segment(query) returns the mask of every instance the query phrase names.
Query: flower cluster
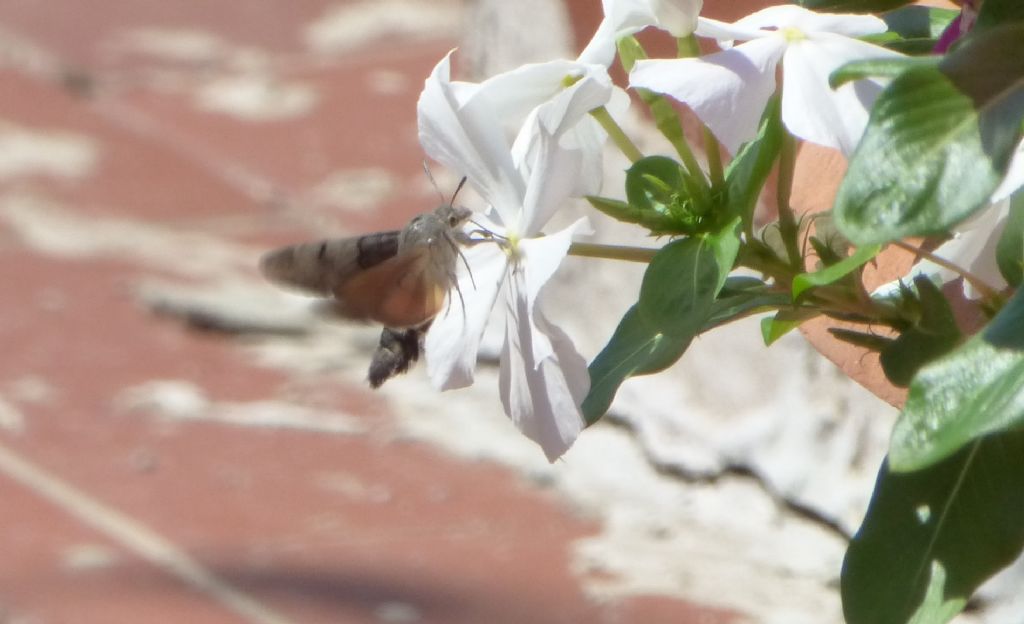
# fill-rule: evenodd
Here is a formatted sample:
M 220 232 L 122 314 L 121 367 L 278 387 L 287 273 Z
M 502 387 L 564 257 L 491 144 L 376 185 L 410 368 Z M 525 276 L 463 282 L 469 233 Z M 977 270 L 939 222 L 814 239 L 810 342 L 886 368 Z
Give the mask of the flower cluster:
M 766 344 L 815 317 L 828 325 L 830 339 L 858 352 L 850 360 L 878 362 L 890 396 L 908 388 L 863 526 L 849 546 L 841 576 L 844 613 L 850 622 L 947 622 L 973 592 L 1024 547 L 1021 506 L 1006 503 L 1024 488 L 1024 271 L 1024 17 L 1017 0 L 958 1 L 959 10 L 906 6 L 885 15 L 817 13 L 795 5 L 771 6 L 731 23 L 702 17 L 700 0 L 602 0 L 604 19 L 578 58 L 527 65 L 476 84 L 451 80 L 449 54 L 436 65 L 418 102 L 420 140 L 427 155 L 465 176 L 487 205 L 467 227 L 456 292 L 424 338 L 428 372 L 438 389 L 470 385 L 482 337 L 495 306 L 503 313 L 504 343 L 500 359 L 500 394 L 507 416 L 554 461 L 611 406 L 619 387 L 630 377 L 658 373 L 676 362 L 700 333 L 758 314 Z M 590 365 L 541 304 L 562 261 L 571 254 L 646 262 L 638 297 Z M 846 159 L 846 171 L 829 213 L 807 217 L 790 203 L 800 141 L 821 145 Z M 547 229 L 552 216 L 574 198 L 584 198 L 601 214 L 644 229 L 660 242 L 647 249 L 576 241 L 590 230 L 584 218 L 556 232 Z M 616 122 L 629 103 L 645 107 L 672 154 L 643 154 Z M 921 259 L 906 276 L 869 294 L 864 269 L 890 246 L 912 251 Z M 604 143 L 614 144 L 629 161 L 622 194 L 602 190 Z M 676 39 L 677 58 L 650 58 L 636 34 L 651 26 Z M 700 119 L 703 159 L 691 148 L 682 115 Z M 613 84 L 607 70 L 616 57 L 627 73 L 631 97 Z M 860 8 L 906 4 L 854 0 L 832 4 Z M 962 279 L 965 296 L 941 285 Z M 717 48 L 703 55 L 697 38 Z M 762 201 L 776 210 L 756 211 Z
M 508 417 L 553 460 L 566 451 L 585 426 L 581 408 L 590 384 L 586 363 L 564 331 L 546 317 L 540 304 L 544 287 L 568 253 L 572 241 L 589 229 L 583 219 L 558 232 L 543 231 L 551 216 L 571 198 L 596 195 L 601 191 L 602 151 L 607 135 L 591 113 L 622 110 L 626 100 L 606 72 L 620 41 L 651 25 L 679 38 L 710 37 L 723 49 L 702 57 L 638 61 L 632 69 L 629 87 L 668 95 L 691 108 L 732 154 L 756 135 L 769 99 L 781 91 L 782 124 L 794 136 L 850 154 L 863 132 L 871 104 L 882 86 L 878 80 L 857 80 L 832 90 L 828 75 L 848 61 L 897 56 L 894 52 L 856 38 L 886 30 L 883 21 L 871 16 L 818 14 L 792 5 L 767 8 L 731 24 L 697 16 L 702 8 L 699 0 L 603 0 L 605 18 L 579 58 L 524 66 L 478 83 L 454 81 L 450 75 L 451 53 L 439 62 L 427 80 L 418 105 L 420 140 L 427 155 L 466 177 L 488 206 L 472 227 L 487 230 L 486 241 L 465 248 L 466 264 L 459 269 L 462 312 L 438 316 L 424 343 L 429 374 L 435 386 L 446 390 L 471 384 L 481 338 L 495 303 L 506 313 L 500 377 L 501 399 Z M 775 79 L 778 67 L 784 70 L 781 90 Z

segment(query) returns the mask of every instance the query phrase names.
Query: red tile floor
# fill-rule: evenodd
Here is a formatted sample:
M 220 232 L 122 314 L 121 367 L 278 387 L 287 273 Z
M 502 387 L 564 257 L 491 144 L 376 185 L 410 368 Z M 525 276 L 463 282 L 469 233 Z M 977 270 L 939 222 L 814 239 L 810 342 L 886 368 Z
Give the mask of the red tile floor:
M 733 616 L 666 598 L 636 597 L 601 603 L 587 597 L 569 566 L 570 543 L 597 530 L 550 495 L 498 466 L 457 460 L 432 447 L 387 437 L 389 397 L 328 376 L 296 390 L 284 373 L 258 365 L 232 336 L 195 330 L 144 309 L 134 288 L 140 279 L 153 276 L 186 282 L 230 271 L 252 277 L 257 250 L 322 232 L 351 233 L 399 225 L 425 203 L 415 125 L 415 97 L 430 67 L 456 41 L 456 4 L 386 2 L 336 6 L 326 0 L 248 0 L 236 3 L 189 0 L 0 0 L 0 415 L 0 624 L 419 622 L 450 623 L 644 622 L 705 623 L 734 621 Z M 190 423 L 140 415 L 123 406 L 125 391 L 156 380 L 192 383 L 214 405 L 258 404 L 290 392 L 315 392 L 357 417 L 359 433 L 339 435 L 297 428 L 244 427 L 203 417 Z M 383 9 L 409 11 L 404 22 Z

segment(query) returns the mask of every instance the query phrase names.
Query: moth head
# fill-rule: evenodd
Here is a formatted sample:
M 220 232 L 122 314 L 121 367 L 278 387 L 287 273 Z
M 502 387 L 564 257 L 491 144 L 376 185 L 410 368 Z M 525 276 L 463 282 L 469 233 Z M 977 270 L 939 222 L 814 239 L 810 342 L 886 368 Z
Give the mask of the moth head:
M 472 211 L 464 207 L 457 207 L 451 204 L 442 204 L 435 209 L 434 214 L 451 229 L 459 229 L 468 221 L 472 214 Z
M 450 200 L 440 205 L 435 209 L 434 214 L 437 218 L 451 230 L 459 230 L 468 221 L 472 215 L 472 211 L 463 207 L 456 207 L 455 202 L 456 198 L 461 190 L 467 182 L 467 178 L 463 177 L 459 182 Z

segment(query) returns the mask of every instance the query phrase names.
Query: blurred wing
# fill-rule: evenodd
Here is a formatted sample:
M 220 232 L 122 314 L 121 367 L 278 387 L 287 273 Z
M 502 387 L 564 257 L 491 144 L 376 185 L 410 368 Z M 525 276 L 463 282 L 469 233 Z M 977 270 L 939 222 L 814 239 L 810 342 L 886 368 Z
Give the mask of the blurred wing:
M 432 319 L 441 310 L 447 291 L 447 276 L 439 275 L 430 261 L 430 249 L 425 246 L 415 247 L 356 274 L 338 285 L 334 290 L 339 312 L 348 318 L 373 320 L 391 328 L 404 328 L 417 327 Z
M 398 251 L 399 231 L 391 231 L 363 236 L 328 240 L 285 247 L 265 254 L 260 260 L 260 270 L 266 278 L 276 283 L 297 288 L 315 294 L 329 296 L 334 293 L 340 285 L 368 268 L 373 267 L 394 256 Z

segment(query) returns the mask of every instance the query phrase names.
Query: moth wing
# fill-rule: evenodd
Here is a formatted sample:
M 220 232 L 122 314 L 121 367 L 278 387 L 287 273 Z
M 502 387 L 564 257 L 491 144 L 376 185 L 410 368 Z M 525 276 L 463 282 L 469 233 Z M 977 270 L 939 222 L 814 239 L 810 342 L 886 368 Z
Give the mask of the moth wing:
M 352 276 L 337 286 L 334 291 L 340 313 L 348 318 L 373 320 L 391 328 L 417 327 L 432 319 L 441 310 L 447 291 L 446 277 L 438 275 L 431 265 L 429 249 L 421 246 L 412 248 Z
M 267 253 L 261 257 L 259 265 L 261 273 L 269 280 L 281 285 L 290 286 L 314 294 L 329 296 L 335 292 L 338 286 L 363 271 L 397 254 L 399 231 L 390 231 L 365 236 L 326 240 L 284 247 Z

